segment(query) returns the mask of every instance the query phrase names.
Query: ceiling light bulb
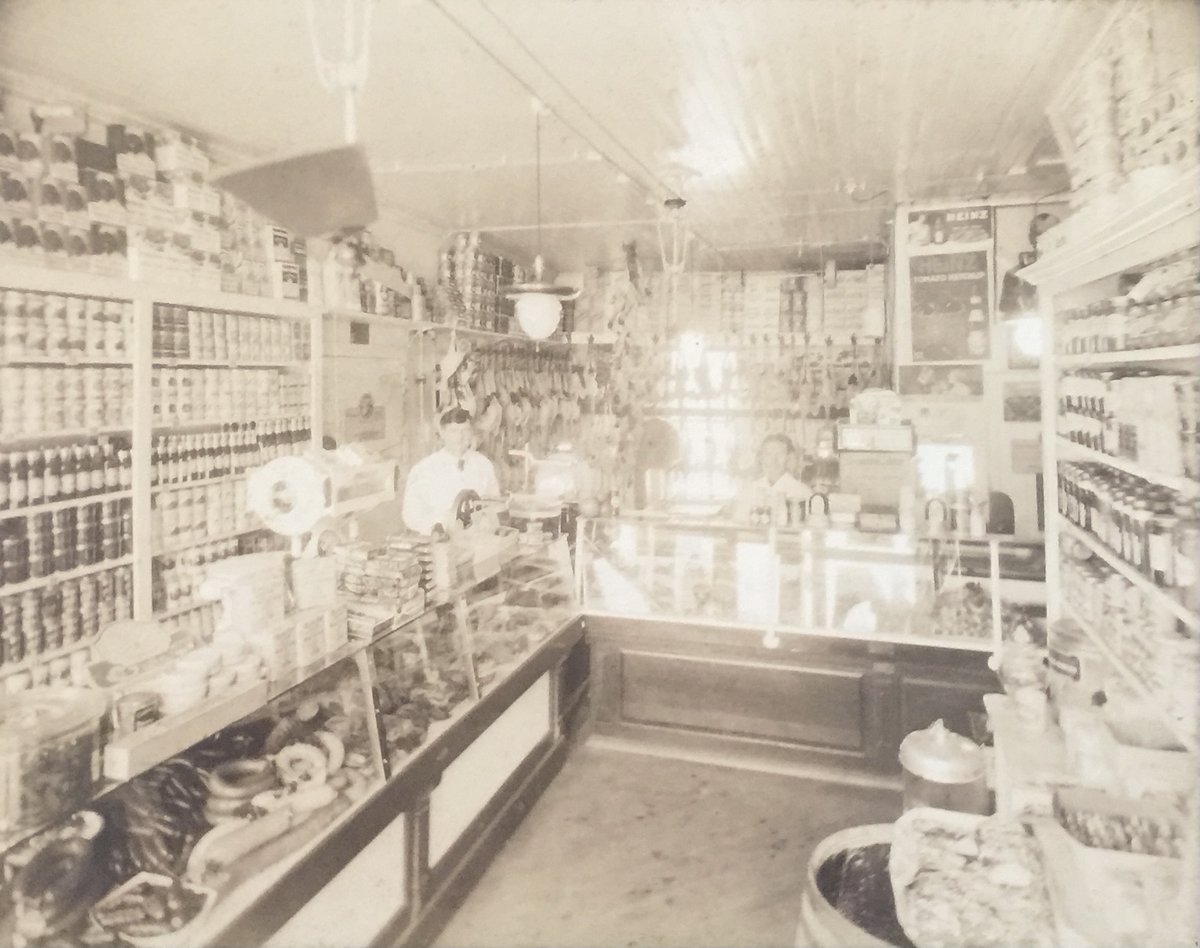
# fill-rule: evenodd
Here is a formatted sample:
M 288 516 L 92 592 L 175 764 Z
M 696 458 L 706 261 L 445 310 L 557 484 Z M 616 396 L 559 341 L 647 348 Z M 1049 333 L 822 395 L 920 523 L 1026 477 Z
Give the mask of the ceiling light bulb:
M 551 336 L 557 328 L 561 314 L 561 306 L 558 296 L 546 293 L 519 293 L 515 299 L 515 314 L 520 327 L 531 339 L 542 340 Z

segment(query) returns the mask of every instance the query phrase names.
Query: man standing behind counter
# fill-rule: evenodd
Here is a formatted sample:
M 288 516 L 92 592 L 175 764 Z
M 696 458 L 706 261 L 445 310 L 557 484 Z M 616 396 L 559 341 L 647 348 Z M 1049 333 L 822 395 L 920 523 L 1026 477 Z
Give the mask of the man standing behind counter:
M 471 414 L 464 409 L 455 407 L 443 413 L 439 421 L 440 449 L 417 462 L 409 472 L 403 497 L 402 518 L 408 529 L 428 535 L 437 523 L 447 527 L 454 514 L 452 506 L 461 491 L 473 490 L 481 497 L 498 497 L 500 489 L 493 464 L 488 458 L 473 449 L 474 433 Z
M 740 493 L 734 506 L 734 517 L 742 521 L 753 520 L 756 511 L 770 511 L 771 522 L 776 525 L 786 525 L 789 521 L 788 511 L 789 503 L 805 503 L 811 494 L 811 489 L 787 470 L 795 460 L 796 452 L 791 440 L 785 435 L 779 432 L 766 435 L 758 451 L 758 459 L 761 475 Z

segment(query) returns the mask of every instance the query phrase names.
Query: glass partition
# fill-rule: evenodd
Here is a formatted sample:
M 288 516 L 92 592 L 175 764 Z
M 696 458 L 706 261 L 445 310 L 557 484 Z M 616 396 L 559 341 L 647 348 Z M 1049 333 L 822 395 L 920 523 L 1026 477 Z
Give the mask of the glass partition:
M 983 651 L 992 650 L 1005 627 L 1044 611 L 1041 546 L 1002 538 L 975 539 L 858 532 L 844 529 L 772 529 L 716 522 L 621 519 L 599 519 L 580 522 L 577 565 L 584 612 L 591 614 L 670 619 L 762 629 L 768 644 L 776 634 L 813 634 L 937 645 Z

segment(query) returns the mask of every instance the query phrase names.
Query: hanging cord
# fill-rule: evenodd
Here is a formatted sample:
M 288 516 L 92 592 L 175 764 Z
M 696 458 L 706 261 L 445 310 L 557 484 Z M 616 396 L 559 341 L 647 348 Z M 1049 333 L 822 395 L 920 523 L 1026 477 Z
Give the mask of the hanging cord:
M 357 127 L 356 116 L 357 96 L 365 84 L 369 65 L 369 38 L 373 6 L 372 0 L 364 0 L 360 34 L 355 51 L 354 16 L 355 0 L 343 0 L 343 52 L 341 61 L 333 61 L 325 57 L 321 52 L 316 25 L 315 0 L 306 0 L 306 11 L 310 42 L 318 78 L 322 86 L 328 90 L 341 90 L 343 95 L 343 128 L 346 144 L 354 144 L 357 140 Z
M 540 259 L 542 252 L 542 190 L 541 167 L 541 118 L 542 108 L 539 102 L 535 110 L 535 151 L 536 173 L 536 210 L 538 259 Z M 540 273 L 536 279 L 541 279 Z

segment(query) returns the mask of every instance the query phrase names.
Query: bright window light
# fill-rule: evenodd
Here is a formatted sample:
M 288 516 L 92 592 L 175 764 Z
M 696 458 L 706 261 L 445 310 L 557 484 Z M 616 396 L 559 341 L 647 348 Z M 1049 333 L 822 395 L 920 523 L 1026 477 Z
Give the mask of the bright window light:
M 970 490 L 974 487 L 976 479 L 974 450 L 971 446 L 962 444 L 926 444 L 918 446 L 916 455 L 918 476 L 922 488 L 926 494 L 941 494 L 951 489 L 959 490 L 963 489 Z
M 1041 318 L 1035 315 L 1026 315 L 1018 319 L 1012 321 L 1010 338 L 1018 351 L 1028 357 L 1038 357 L 1042 353 L 1043 331 L 1043 324 Z

